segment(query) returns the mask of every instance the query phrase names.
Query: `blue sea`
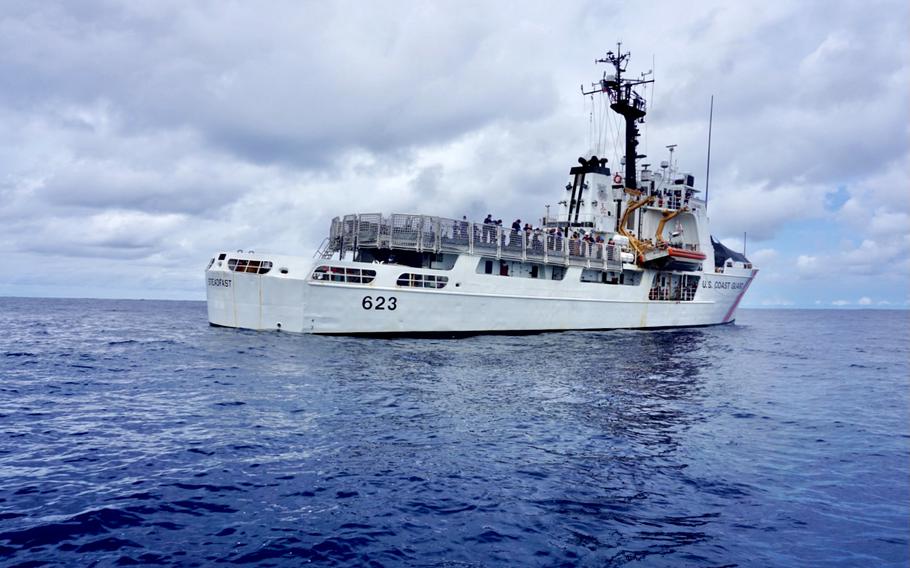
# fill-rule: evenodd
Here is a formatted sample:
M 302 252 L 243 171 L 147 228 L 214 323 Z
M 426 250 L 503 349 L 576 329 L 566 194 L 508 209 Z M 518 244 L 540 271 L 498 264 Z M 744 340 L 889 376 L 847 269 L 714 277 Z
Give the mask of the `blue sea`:
M 527 336 L 481 336 L 455 340 L 342 338 L 210 328 L 202 302 L 123 301 L 1 298 L 0 303 L 0 566 L 206 566 L 218 564 L 264 566 L 687 566 L 908 566 L 910 548 L 910 311 L 740 310 L 736 325 L 660 332 L 555 333 Z

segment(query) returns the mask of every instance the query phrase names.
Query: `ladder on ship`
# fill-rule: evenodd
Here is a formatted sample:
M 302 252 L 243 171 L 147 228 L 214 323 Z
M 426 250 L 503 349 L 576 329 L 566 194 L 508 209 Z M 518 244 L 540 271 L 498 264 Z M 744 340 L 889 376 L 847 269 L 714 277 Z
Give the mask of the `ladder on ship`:
M 326 236 L 314 254 L 314 258 L 327 259 L 332 259 L 334 252 L 330 244 L 330 239 Z

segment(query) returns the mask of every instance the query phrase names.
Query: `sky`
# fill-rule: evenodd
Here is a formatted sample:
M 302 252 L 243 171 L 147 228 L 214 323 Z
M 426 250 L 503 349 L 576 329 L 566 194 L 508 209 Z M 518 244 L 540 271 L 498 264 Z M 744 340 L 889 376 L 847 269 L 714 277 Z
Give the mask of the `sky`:
M 622 40 L 632 74 L 654 69 L 641 148 L 655 164 L 666 157 L 665 145 L 678 144 L 675 159 L 704 185 L 710 98 L 714 97 L 709 205 L 712 233 L 730 247 L 745 252 L 761 271 L 743 301 L 743 307 L 910 308 L 910 6 L 906 1 L 826 1 L 563 2 L 177 1 L 49 1 L 0 3 L 0 244 L 6 267 L 0 276 L 0 296 L 205 299 L 203 270 L 216 251 L 238 249 L 309 256 L 328 233 L 330 218 L 348 213 L 421 213 L 460 218 L 538 219 L 561 198 L 569 169 L 590 147 L 590 106 L 578 89 L 599 79 L 605 68 L 593 63 Z M 606 153 L 615 169 L 619 149 Z

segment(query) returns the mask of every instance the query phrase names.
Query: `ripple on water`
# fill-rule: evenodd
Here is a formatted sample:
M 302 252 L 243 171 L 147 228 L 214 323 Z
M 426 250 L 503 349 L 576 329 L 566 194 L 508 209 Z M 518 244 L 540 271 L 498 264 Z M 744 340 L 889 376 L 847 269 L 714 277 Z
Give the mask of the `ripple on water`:
M 679 331 L 545 334 L 541 336 L 382 341 L 244 332 L 208 327 L 201 303 L 0 299 L 2 382 L 0 400 L 0 564 L 201 565 L 220 563 L 295 567 L 306 561 L 343 566 L 384 565 L 673 565 L 710 566 L 907 564 L 908 484 L 908 325 L 902 312 L 744 312 L 735 326 Z

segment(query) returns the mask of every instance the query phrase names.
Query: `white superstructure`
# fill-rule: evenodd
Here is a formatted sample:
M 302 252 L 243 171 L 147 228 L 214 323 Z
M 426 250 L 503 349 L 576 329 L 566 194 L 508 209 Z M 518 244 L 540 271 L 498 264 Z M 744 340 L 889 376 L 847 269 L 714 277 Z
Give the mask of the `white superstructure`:
M 671 159 L 653 172 L 648 165 L 636 166 L 637 125 L 645 116 L 645 102 L 632 88 L 647 81 L 631 81 L 621 78 L 628 55 L 607 54 L 617 73 L 603 78 L 592 93 L 609 95 L 612 109 L 626 118 L 626 157 L 623 174 L 611 172 L 605 159 L 579 157 L 554 218 L 546 216 L 535 230 L 529 226 L 506 227 L 490 222 L 479 223 L 421 215 L 352 214 L 332 220 L 329 237 L 314 258 L 220 251 L 206 269 L 209 322 L 214 325 L 252 329 L 337 334 L 458 334 L 585 329 L 654 328 L 711 325 L 732 322 L 739 302 L 757 272 L 743 255 L 733 252 L 710 238 L 705 204 L 691 174 L 676 171 Z

